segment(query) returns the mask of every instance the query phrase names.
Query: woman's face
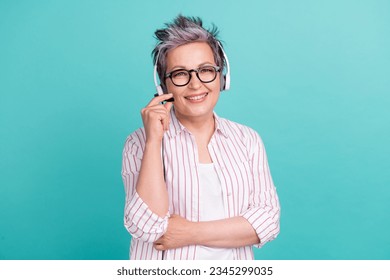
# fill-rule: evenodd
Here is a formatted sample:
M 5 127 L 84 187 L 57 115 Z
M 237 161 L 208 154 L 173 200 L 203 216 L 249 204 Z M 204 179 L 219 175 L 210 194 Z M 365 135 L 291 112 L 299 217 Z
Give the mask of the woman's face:
M 191 72 L 192 77 L 190 81 L 187 85 L 179 87 L 174 85 L 169 77 L 166 80 L 166 84 L 168 93 L 173 93 L 175 111 L 179 120 L 183 120 L 185 119 L 189 121 L 197 119 L 206 119 L 213 116 L 213 110 L 218 100 L 220 91 L 220 73 L 218 72 L 215 80 L 209 83 L 202 83 L 197 77 L 195 72 Z M 185 69 L 187 70 L 196 69 L 202 66 L 209 65 L 216 65 L 211 47 L 205 42 L 195 42 L 180 46 L 172 50 L 167 53 L 167 73 L 177 69 Z

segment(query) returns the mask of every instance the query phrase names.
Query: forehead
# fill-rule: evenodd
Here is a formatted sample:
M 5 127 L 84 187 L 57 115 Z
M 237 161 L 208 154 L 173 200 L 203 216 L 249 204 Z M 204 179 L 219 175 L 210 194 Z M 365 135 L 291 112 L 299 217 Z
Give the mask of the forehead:
M 202 64 L 207 63 L 215 64 L 215 62 L 213 53 L 211 48 L 208 43 L 204 42 L 196 42 L 183 45 L 171 50 L 167 53 L 166 61 L 168 70 L 177 67 L 183 67 L 188 69 L 195 68 Z

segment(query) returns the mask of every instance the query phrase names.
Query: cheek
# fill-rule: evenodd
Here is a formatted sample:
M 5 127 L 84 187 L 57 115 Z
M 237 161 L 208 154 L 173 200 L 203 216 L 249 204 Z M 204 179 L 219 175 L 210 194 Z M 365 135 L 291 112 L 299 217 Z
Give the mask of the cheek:
M 177 87 L 176 87 L 169 82 L 166 83 L 167 93 L 173 93 L 175 95 L 177 91 Z
M 212 85 L 209 86 L 211 86 L 211 90 L 214 92 L 219 92 L 220 90 L 220 76 L 218 76 L 214 82 L 213 81 Z
M 167 93 L 172 93 L 173 95 L 173 97 L 183 95 L 183 89 L 176 87 L 172 86 L 174 87 L 171 87 L 167 86 Z
M 167 93 L 171 93 L 175 96 L 173 97 L 183 95 L 185 90 L 186 90 L 186 86 L 182 87 L 178 87 L 173 85 L 170 81 L 168 83 L 168 80 L 166 84 L 167 92 Z

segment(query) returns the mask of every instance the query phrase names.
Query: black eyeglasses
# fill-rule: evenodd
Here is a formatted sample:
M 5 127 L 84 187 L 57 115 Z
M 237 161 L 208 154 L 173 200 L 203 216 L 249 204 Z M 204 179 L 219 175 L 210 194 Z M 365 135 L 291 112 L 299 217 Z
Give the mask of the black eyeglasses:
M 213 66 L 209 65 L 211 66 L 204 66 L 200 67 L 197 69 L 185 70 L 187 69 L 178 69 L 170 72 L 165 75 L 165 78 L 170 78 L 172 82 L 175 86 L 183 86 L 187 85 L 190 81 L 192 77 L 191 72 L 195 72 L 199 80 L 204 83 L 209 83 L 215 80 L 217 76 L 217 72 L 219 72 L 221 68 L 217 66 Z

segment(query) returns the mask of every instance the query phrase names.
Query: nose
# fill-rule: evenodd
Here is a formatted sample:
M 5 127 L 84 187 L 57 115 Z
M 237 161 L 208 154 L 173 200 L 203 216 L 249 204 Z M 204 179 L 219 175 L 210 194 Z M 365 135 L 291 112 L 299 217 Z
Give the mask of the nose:
M 202 83 L 197 76 L 197 73 L 195 71 L 191 71 L 190 76 L 191 74 L 191 78 L 190 81 L 188 85 L 189 88 L 195 89 L 199 89 L 202 85 Z

